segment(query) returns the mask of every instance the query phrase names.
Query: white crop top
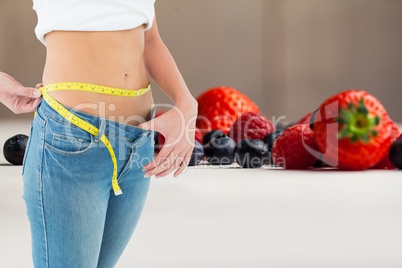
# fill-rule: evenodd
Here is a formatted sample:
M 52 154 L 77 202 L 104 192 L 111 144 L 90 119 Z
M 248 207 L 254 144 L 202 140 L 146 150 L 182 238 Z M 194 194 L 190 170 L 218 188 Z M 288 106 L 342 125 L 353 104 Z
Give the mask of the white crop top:
M 38 22 L 35 31 L 37 38 L 46 46 L 44 35 L 54 30 L 77 31 L 102 31 L 125 30 L 133 28 L 145 24 L 145 31 L 151 28 L 155 14 L 154 13 L 154 6 L 155 0 L 33 0 L 33 9 L 37 12 Z

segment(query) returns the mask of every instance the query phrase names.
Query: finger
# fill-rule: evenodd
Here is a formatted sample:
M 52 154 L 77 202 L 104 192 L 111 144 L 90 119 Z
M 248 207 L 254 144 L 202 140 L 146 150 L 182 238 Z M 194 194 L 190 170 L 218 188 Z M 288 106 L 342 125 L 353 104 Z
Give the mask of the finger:
M 182 151 L 182 147 L 180 146 L 172 147 L 174 146 L 166 146 L 166 144 L 164 144 L 152 161 L 144 165 L 143 168 L 144 171 L 152 170 L 153 169 L 164 161 L 170 155 L 173 150 L 177 150 L 175 151 L 178 152 Z
M 155 175 L 160 173 L 168 169 L 173 165 L 174 165 L 175 160 L 179 154 L 172 150 L 168 156 L 164 158 L 162 162 L 156 166 L 152 170 L 148 170 L 145 174 L 145 177 L 147 177 Z
M 174 159 L 171 166 L 167 169 L 163 171 L 156 174 L 156 178 L 163 177 L 167 175 L 178 168 L 179 168 L 182 163 L 184 158 L 184 154 L 180 154 Z
M 188 152 L 185 156 L 183 160 L 183 161 L 180 166 L 174 174 L 174 176 L 175 178 L 182 174 L 187 169 L 189 162 L 190 161 L 192 152 Z
M 26 113 L 33 112 L 41 100 L 41 98 L 34 99 L 30 98 L 22 97 L 18 97 L 18 101 L 16 106 L 15 109 L 15 113 L 19 114 L 20 113 Z
M 164 148 L 163 146 L 157 155 L 156 155 L 152 161 L 143 166 L 143 171 L 148 171 L 154 169 L 160 162 L 165 160 L 166 157 L 170 154 L 173 149 L 174 148 L 168 148 L 164 146 Z
M 161 162 L 152 169 L 147 171 L 145 175 L 146 175 L 146 177 L 150 176 L 155 175 L 167 169 L 169 169 L 174 162 L 177 157 L 178 154 L 173 151 L 175 150 L 172 150 L 168 156 L 163 158 L 161 158 Z
M 19 87 L 15 90 L 15 94 L 19 96 L 31 98 L 35 98 L 35 99 L 40 97 L 41 96 L 41 92 L 39 90 L 35 88 L 23 87 Z
M 36 98 L 38 99 L 33 99 L 30 103 L 29 108 L 30 106 L 30 111 L 34 111 L 38 105 L 39 103 L 42 99 L 43 98 Z

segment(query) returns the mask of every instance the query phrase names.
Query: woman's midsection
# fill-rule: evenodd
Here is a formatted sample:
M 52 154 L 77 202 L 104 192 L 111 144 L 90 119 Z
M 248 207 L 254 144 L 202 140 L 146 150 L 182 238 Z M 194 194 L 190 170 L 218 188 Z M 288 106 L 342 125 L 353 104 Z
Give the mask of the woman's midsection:
M 55 31 L 46 35 L 47 55 L 43 78 L 44 85 L 62 82 L 79 82 L 135 90 L 149 86 L 149 82 L 144 62 L 144 27 L 138 27 L 134 29 L 121 31 L 81 32 Z M 150 115 L 153 99 L 151 91 L 136 97 L 121 97 L 78 91 L 58 91 L 50 93 L 56 100 L 65 105 L 87 113 L 132 125 L 137 125 L 142 122 L 150 119 Z

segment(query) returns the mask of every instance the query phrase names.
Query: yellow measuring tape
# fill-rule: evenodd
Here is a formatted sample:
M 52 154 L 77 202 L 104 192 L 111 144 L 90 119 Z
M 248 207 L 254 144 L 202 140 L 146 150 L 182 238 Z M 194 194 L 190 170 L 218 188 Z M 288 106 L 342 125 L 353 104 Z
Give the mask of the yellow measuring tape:
M 72 113 L 48 94 L 49 92 L 62 90 L 83 91 L 96 93 L 116 96 L 131 97 L 135 97 L 144 94 L 150 90 L 151 85 L 149 83 L 148 87 L 135 90 L 115 88 L 104 86 L 75 82 L 63 82 L 61 83 L 50 84 L 39 88 L 45 101 L 64 118 L 73 124 L 95 136 L 98 135 L 100 130 L 95 126 L 91 124 Z M 103 134 L 100 138 L 110 154 L 113 165 L 112 187 L 116 196 L 123 194 L 117 180 L 117 159 L 113 148 L 110 143 L 109 139 Z

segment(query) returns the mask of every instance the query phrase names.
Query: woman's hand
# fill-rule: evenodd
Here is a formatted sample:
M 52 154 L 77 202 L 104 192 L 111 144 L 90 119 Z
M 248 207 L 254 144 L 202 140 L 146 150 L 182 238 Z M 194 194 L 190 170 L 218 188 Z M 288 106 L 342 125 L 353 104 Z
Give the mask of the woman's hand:
M 18 82 L 12 77 L 5 73 L 0 72 L 0 102 L 2 103 L 12 111 L 17 114 L 33 112 L 41 99 L 40 96 L 42 95 L 38 89 L 34 88 L 25 87 Z
M 174 173 L 174 177 L 176 177 L 183 173 L 189 163 L 194 146 L 195 134 L 195 128 L 198 109 L 198 103 L 194 98 L 190 98 L 177 103 L 174 107 L 155 118 L 141 124 L 139 126 L 145 129 L 152 129 L 162 134 L 165 138 L 165 143 L 159 152 L 150 163 L 144 166 L 145 178 L 154 175 L 158 178 L 167 175 L 176 169 L 178 170 Z

